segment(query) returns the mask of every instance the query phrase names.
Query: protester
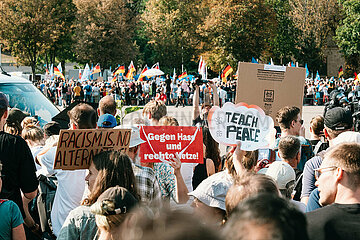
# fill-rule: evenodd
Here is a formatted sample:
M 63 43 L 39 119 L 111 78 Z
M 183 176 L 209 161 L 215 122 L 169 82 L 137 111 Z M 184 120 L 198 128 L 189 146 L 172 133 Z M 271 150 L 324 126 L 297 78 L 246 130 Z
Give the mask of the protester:
M 324 117 L 319 115 L 312 118 L 310 124 L 310 136 L 311 134 L 310 140 L 313 150 L 314 155 L 328 148 L 329 146 L 329 144 L 328 143 L 323 141 L 321 138 L 325 138 L 323 130 L 324 130 Z
M 100 115 L 100 116 L 97 123 L 98 128 L 113 128 L 117 126 L 117 122 L 115 117 L 113 115 L 109 114 L 102 114 L 104 115 Z
M 32 153 L 34 160 L 35 160 L 38 154 L 43 148 L 45 143 L 43 130 L 39 127 L 34 125 L 28 125 L 23 129 L 21 137 L 26 141 Z M 41 167 L 40 163 L 35 161 L 36 170 L 40 170 L 42 168 Z
M 134 207 L 138 206 L 139 200 L 130 193 L 126 188 L 118 186 L 109 188 L 100 195 L 96 202 L 91 207 L 91 211 L 95 216 L 96 224 L 99 230 L 100 230 L 99 239 L 122 239 L 124 229 L 128 227 L 124 223 L 126 218 L 129 218 Z
M 114 99 L 111 95 L 108 95 L 100 99 L 98 110 L 97 108 L 98 117 L 104 114 L 110 114 L 114 116 L 116 115 L 116 103 Z
M 155 126 L 159 125 L 159 120 L 168 113 L 165 105 L 164 102 L 157 100 L 153 100 L 148 103 L 145 106 L 143 110 L 143 115 L 146 119 L 150 120 L 152 126 Z
M 118 185 L 127 189 L 133 196 L 136 200 L 140 200 L 140 196 L 138 195 L 135 177 L 131 167 L 131 161 L 127 155 L 119 152 L 108 151 L 106 152 L 102 152 L 94 156 L 94 158 L 89 168 L 89 172 L 85 179 L 87 183 L 89 191 L 90 192 L 87 198 L 83 201 L 82 206 L 80 206 L 71 211 L 67 217 L 58 235 L 58 239 L 93 239 L 95 236 L 97 231 L 94 214 L 91 213 L 90 206 L 96 202 L 101 194 L 111 187 L 114 187 Z

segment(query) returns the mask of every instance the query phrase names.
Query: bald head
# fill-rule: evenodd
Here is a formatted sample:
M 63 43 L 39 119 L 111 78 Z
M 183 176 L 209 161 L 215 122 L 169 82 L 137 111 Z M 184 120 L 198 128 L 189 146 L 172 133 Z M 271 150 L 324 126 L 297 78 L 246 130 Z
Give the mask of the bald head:
M 98 114 L 100 116 L 104 114 L 110 114 L 114 116 L 116 115 L 116 103 L 114 99 L 111 95 L 108 95 L 104 97 L 99 101 Z

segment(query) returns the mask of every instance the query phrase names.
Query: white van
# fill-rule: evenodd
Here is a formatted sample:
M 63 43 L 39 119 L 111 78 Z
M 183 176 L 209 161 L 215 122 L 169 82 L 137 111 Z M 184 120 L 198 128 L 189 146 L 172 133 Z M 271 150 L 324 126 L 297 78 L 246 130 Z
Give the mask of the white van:
M 32 116 L 37 116 L 41 126 L 52 120 L 52 118 L 60 112 L 54 104 L 44 96 L 44 94 L 39 90 L 28 80 L 24 78 L 16 76 L 11 76 L 0 72 L 0 92 L 3 92 L 8 98 L 10 107 L 13 108 L 14 107 L 18 108 L 23 111 L 28 113 Z

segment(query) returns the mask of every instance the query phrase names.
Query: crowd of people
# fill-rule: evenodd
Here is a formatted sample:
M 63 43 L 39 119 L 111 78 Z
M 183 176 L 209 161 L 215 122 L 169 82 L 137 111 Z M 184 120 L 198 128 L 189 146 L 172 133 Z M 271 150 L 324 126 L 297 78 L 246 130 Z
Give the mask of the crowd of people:
M 185 106 L 190 106 L 192 102 L 196 84 L 188 79 L 174 80 L 167 75 L 165 78 L 158 77 L 152 80 L 134 81 L 112 81 L 108 82 L 102 81 L 99 82 L 90 80 L 81 82 L 72 80 L 65 80 L 57 79 L 51 82 L 42 81 L 36 84 L 39 89 L 54 103 L 64 107 L 69 106 L 71 102 L 78 100 L 83 100 L 89 103 L 98 103 L 101 97 L 108 95 L 114 95 L 117 100 L 122 100 L 125 105 L 144 105 L 154 99 L 165 101 L 166 105 Z M 236 89 L 236 81 L 230 81 L 226 83 L 220 82 L 216 84 L 216 88 L 222 102 L 234 102 Z M 210 96 L 214 88 L 208 86 L 205 81 L 200 83 L 200 100 Z
M 0 134 L 1 171 L 0 186 L 0 239 L 122 239 L 136 240 L 159 239 L 296 239 L 360 239 L 360 133 L 353 131 L 353 119 L 350 111 L 340 107 L 331 108 L 322 116 L 313 116 L 310 125 L 311 139 L 305 138 L 305 131 L 299 106 L 285 106 L 277 112 L 276 121 L 281 130 L 281 135 L 276 139 L 274 148 L 251 151 L 241 150 L 241 142 L 235 147 L 229 147 L 223 156 L 220 151 L 219 145 L 210 134 L 207 121 L 207 116 L 212 106 L 218 106 L 223 102 L 215 84 L 210 82 L 204 84 L 209 91 L 204 95 L 203 84 L 193 84 L 192 109 L 192 125 L 203 129 L 203 163 L 182 163 L 177 156 L 167 163 L 143 163 L 139 153 L 144 142 L 140 135 L 139 125 L 164 126 L 179 126 L 178 120 L 167 114 L 166 100 L 154 99 L 146 103 L 141 116 L 127 121 L 126 125 L 119 125 L 116 121 L 116 99 L 110 94 L 98 97 L 86 94 L 87 84 L 83 87 L 85 101 L 99 100 L 97 110 L 86 103 L 79 103 L 68 112 L 70 129 L 121 128 L 132 129 L 128 153 L 105 151 L 95 155 L 88 170 L 68 170 L 54 169 L 55 155 L 59 138 L 60 124 L 51 121 L 42 128 L 37 125 L 36 119 L 17 109 L 8 110 L 8 99 L 0 92 L 0 128 L 4 129 Z M 78 97 L 77 83 L 70 94 L 75 100 L 83 100 Z M 109 87 L 90 83 L 91 89 Z M 143 82 L 139 85 L 144 87 L 147 82 Z

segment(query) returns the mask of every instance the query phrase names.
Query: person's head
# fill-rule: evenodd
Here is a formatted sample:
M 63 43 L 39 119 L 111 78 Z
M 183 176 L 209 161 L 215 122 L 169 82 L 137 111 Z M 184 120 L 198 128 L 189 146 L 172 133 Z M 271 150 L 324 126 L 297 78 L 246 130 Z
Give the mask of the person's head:
M 313 138 L 320 138 L 324 133 L 324 117 L 320 115 L 313 117 L 310 122 L 310 132 L 313 136 Z
M 102 114 L 104 115 L 100 115 L 100 116 L 97 123 L 98 128 L 113 128 L 118 125 L 117 124 L 116 118 L 113 115 L 109 114 Z
M 303 122 L 300 115 L 300 109 L 295 106 L 291 107 L 287 106 L 282 108 L 277 112 L 276 119 L 277 123 L 278 122 L 280 127 L 282 131 L 287 131 L 290 133 L 289 134 L 298 136 Z
M 325 155 L 320 168 L 315 169 L 315 176 L 317 180 L 315 184 L 318 188 L 320 195 L 319 203 L 324 206 L 344 199 L 344 193 L 347 193 L 347 197 L 354 192 L 358 191 L 360 182 L 360 143 L 342 143 L 331 148 Z
M 146 208 L 141 208 L 136 211 L 133 214 L 128 220 L 128 226 L 122 233 L 123 239 L 130 240 L 151 240 L 155 239 L 160 240 L 178 240 L 182 239 L 191 240 L 219 240 L 220 238 L 216 230 L 212 229 L 201 223 L 201 221 L 192 214 L 179 210 L 170 211 L 169 209 L 163 209 L 159 214 L 155 214 L 150 210 Z
M 248 171 L 252 171 L 256 165 L 257 164 L 258 154 L 258 150 L 253 150 L 255 151 L 244 151 L 245 153 L 241 160 L 241 165 Z M 228 173 L 232 175 L 233 176 L 237 176 L 238 174 L 235 169 L 234 163 L 233 160 L 233 154 L 232 152 L 228 152 L 228 153 L 225 160 L 226 166 Z
M 51 122 L 46 123 L 43 128 L 44 130 L 44 134 L 45 138 L 47 138 L 54 135 L 59 135 L 61 128 L 60 124 L 59 123 L 55 121 L 51 121 Z
M 260 171 L 266 175 L 274 179 L 277 184 L 280 191 L 283 196 L 290 199 L 295 186 L 295 181 L 296 177 L 294 169 L 287 163 L 283 161 L 276 161 L 271 164 L 270 164 L 269 168 L 265 168 L 261 170 Z
M 137 192 L 135 181 L 135 177 L 133 172 L 130 158 L 126 154 L 115 151 L 106 151 L 95 155 L 93 160 L 89 168 L 89 172 L 85 179 L 88 184 L 88 186 L 90 193 L 87 199 L 85 199 L 84 204 L 92 205 L 102 193 L 107 189 L 118 185 L 125 188 L 129 190 L 130 193 L 134 195 L 135 198 L 139 199 L 139 196 Z
M 101 194 L 97 200 L 91 207 L 91 212 L 95 214 L 96 224 L 100 231 L 101 232 L 109 233 L 113 233 L 115 229 L 121 226 L 125 219 L 129 214 L 138 204 L 139 200 L 132 195 L 126 188 L 118 186 L 109 188 Z
M 146 104 L 143 110 L 143 116 L 147 118 L 152 121 L 153 125 L 156 124 L 157 126 L 158 121 L 164 116 L 167 114 L 167 111 L 165 103 L 159 100 L 152 100 Z
M 241 202 L 239 204 L 234 210 L 231 216 L 223 228 L 223 233 L 224 239 L 231 240 L 237 240 L 246 239 L 259 240 L 263 239 L 272 240 L 305 240 L 309 239 L 306 229 L 307 225 L 305 215 L 298 210 L 296 206 L 289 201 L 274 194 L 264 193 L 260 193 Z
M 290 136 L 281 137 L 280 142 L 279 140 L 278 150 L 280 158 L 288 163 L 295 169 L 297 165 L 300 161 L 301 153 L 301 145 L 300 141 L 298 137 L 289 135 Z
M 104 114 L 110 114 L 114 116 L 116 115 L 116 102 L 114 98 L 110 95 L 105 95 L 99 102 L 99 106 L 97 110 L 98 116 L 100 116 Z
M 70 119 L 70 128 L 73 129 L 91 129 L 96 128 L 96 124 L 97 120 L 96 111 L 89 105 L 84 103 L 80 103 L 68 112 L 68 115 Z
M 340 133 L 347 131 L 348 131 L 352 128 L 353 124 L 353 120 L 351 111 L 345 109 L 340 107 L 336 107 L 326 111 L 324 118 L 324 126 L 325 124 L 324 132 L 325 136 L 330 140 L 332 140 L 337 137 Z
M 21 127 L 24 129 L 27 125 L 38 125 L 38 120 L 34 117 L 25 117 L 22 121 L 21 123 Z
M 31 147 L 38 144 L 40 145 L 44 145 L 45 144 L 43 131 L 42 130 L 39 126 L 33 125 L 27 125 L 23 130 L 21 135 L 22 137 L 29 145 Z
M 166 116 L 162 117 L 159 121 L 159 125 L 162 126 L 179 126 L 179 124 L 176 118 L 168 116 Z
M 230 188 L 226 195 L 225 201 L 227 217 L 230 217 L 234 209 L 239 203 L 245 199 L 255 195 L 259 193 L 271 193 L 280 196 L 280 193 L 276 183 L 272 178 L 266 175 L 261 174 L 249 173 L 245 173 L 240 176 L 236 177 L 234 183 Z
M 203 139 L 204 157 L 207 158 L 212 159 L 214 163 L 215 167 L 215 171 L 217 172 L 221 170 L 221 163 L 219 146 L 218 142 L 216 142 L 213 138 L 210 133 L 209 128 L 205 127 L 203 127 L 202 130 L 203 135 Z

